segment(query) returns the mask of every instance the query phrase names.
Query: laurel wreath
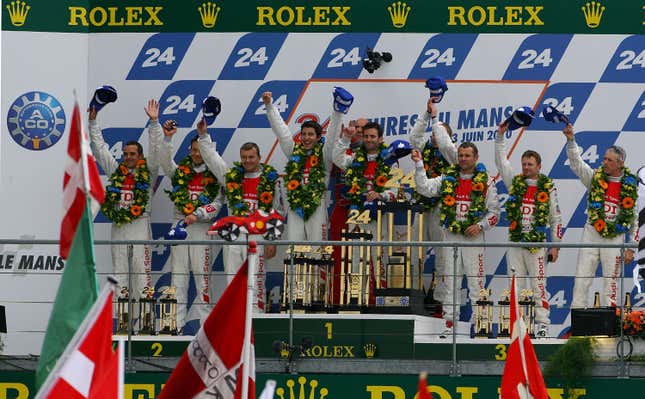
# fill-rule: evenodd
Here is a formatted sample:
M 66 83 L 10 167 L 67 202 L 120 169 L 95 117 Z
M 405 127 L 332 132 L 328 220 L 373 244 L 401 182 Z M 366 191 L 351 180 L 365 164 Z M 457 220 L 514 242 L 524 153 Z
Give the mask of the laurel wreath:
M 588 212 L 589 222 L 602 237 L 607 238 L 613 238 L 620 234 L 626 233 L 635 217 L 634 208 L 637 197 L 637 181 L 635 177 L 628 168 L 624 168 L 624 172 L 621 179 L 620 196 L 620 209 L 614 222 L 607 222 L 604 207 L 606 190 L 608 186 L 606 173 L 601 165 L 596 171 L 592 179 L 592 183 L 588 195 Z
M 364 175 L 365 170 L 368 162 L 365 148 L 362 146 L 356 150 L 353 163 L 349 166 L 345 172 L 345 176 L 346 184 L 349 188 L 347 192 L 347 197 L 350 202 L 350 209 L 364 210 L 364 196 L 368 180 Z M 378 148 L 378 154 L 375 160 L 377 163 L 373 185 L 373 190 L 380 194 L 385 190 L 385 186 L 388 180 L 388 176 L 390 172 L 390 167 L 384 163 L 384 159 L 387 149 L 386 145 L 381 143 Z
M 188 185 L 194 178 L 196 174 L 190 156 L 183 159 L 176 168 L 171 180 L 173 187 L 173 191 L 165 190 L 173 202 L 176 208 L 185 215 L 190 215 L 199 207 L 210 203 L 217 197 L 220 187 L 215 177 L 211 171 L 207 170 L 201 173 L 201 182 L 204 187 L 204 191 L 195 199 L 191 200 Z
M 226 194 L 229 206 L 229 211 L 238 216 L 247 216 L 250 211 L 247 203 L 244 201 L 242 184 L 244 176 L 244 169 L 240 162 L 235 162 L 233 167 L 228 170 L 226 174 Z M 273 193 L 275 189 L 275 184 L 279 176 L 275 168 L 267 164 L 261 164 L 262 170 L 260 177 L 260 181 L 257 188 L 258 200 L 258 208 L 266 213 L 270 212 L 273 207 Z
M 296 144 L 292 154 L 285 168 L 287 187 L 287 199 L 292 210 L 306 221 L 313 214 L 320 204 L 323 195 L 326 190 L 325 179 L 325 168 L 323 160 L 323 143 L 317 143 L 313 148 L 311 154 L 307 154 L 308 151 L 300 144 Z M 306 186 L 303 181 L 303 173 L 307 165 L 309 166 L 309 178 Z
M 485 203 L 485 193 L 488 176 L 485 166 L 481 163 L 477 163 L 472 179 L 472 189 L 470 193 L 471 204 L 467 213 L 465 221 L 456 221 L 456 200 L 455 196 L 460 170 L 459 165 L 452 165 L 446 169 L 442 182 L 441 191 L 443 194 L 441 204 L 440 222 L 445 227 L 455 234 L 463 234 L 468 227 L 478 222 L 487 211 Z
M 509 196 L 505 206 L 507 217 L 509 221 L 509 239 L 514 242 L 542 242 L 546 241 L 546 237 L 548 218 L 550 207 L 550 193 L 554 186 L 552 180 L 543 174 L 539 174 L 537 181 L 537 188 L 534 199 L 535 208 L 534 219 L 530 232 L 522 232 L 522 216 L 521 205 L 528 188 L 525 176 L 519 174 L 513 178 L 513 181 L 509 190 Z M 540 249 L 535 247 L 528 248 L 531 253 L 535 253 Z
M 424 167 L 427 178 L 434 178 L 442 174 L 450 164 L 443 156 L 439 150 L 432 145 L 430 141 L 427 141 L 422 152 Z M 421 203 L 424 207 L 425 210 L 431 210 L 439 203 L 440 199 L 439 197 L 433 197 L 431 198 L 421 195 L 415 191 L 414 193 L 414 197 L 417 203 Z
M 122 161 L 117 168 L 108 179 L 109 183 L 106 189 L 106 196 L 101 208 L 106 217 L 118 225 L 130 223 L 141 216 L 144 212 L 149 200 L 149 194 L 148 190 L 150 182 L 150 175 L 145 158 L 138 160 L 133 173 L 135 183 L 133 191 L 133 200 L 130 206 L 126 207 L 121 207 L 120 203 L 122 188 L 126 178 L 131 173 Z

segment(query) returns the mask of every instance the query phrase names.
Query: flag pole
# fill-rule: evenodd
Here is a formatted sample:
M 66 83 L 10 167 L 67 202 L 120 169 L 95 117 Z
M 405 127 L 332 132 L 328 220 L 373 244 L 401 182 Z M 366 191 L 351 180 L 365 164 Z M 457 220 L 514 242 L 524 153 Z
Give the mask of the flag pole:
M 254 288 L 255 274 L 258 261 L 257 246 L 255 241 L 248 242 L 247 259 L 248 268 L 247 281 L 247 291 L 246 306 L 243 351 L 242 395 L 241 396 L 242 399 L 248 399 L 249 369 L 251 341 L 252 314 L 254 295 Z
M 523 372 L 525 378 L 526 384 L 526 397 L 530 399 L 528 369 L 527 365 L 525 352 L 523 343 L 526 335 L 526 328 L 522 328 L 518 328 L 518 340 L 521 360 Z M 519 327 L 521 318 L 520 310 L 517 293 L 516 280 L 516 275 L 515 270 L 516 269 L 512 268 L 512 282 L 513 300 L 515 304 L 515 314 L 518 326 Z

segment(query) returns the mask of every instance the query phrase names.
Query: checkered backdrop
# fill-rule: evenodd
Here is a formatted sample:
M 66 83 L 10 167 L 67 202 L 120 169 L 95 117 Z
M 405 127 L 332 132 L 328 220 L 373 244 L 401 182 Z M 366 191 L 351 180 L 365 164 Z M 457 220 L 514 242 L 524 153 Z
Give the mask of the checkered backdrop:
M 645 154 L 639 151 L 645 124 L 645 36 L 618 35 L 486 34 L 272 33 L 48 34 L 45 41 L 40 33 L 4 32 L 2 67 L 2 116 L 7 118 L 0 143 L 0 211 L 2 215 L 1 238 L 57 239 L 60 220 L 61 188 L 66 139 L 38 152 L 26 148 L 14 140 L 9 115 L 13 107 L 38 101 L 28 92 L 41 91 L 59 100 L 66 115 L 71 115 L 75 89 L 83 107 L 97 85 L 110 84 L 118 89 L 119 100 L 100 111 L 99 120 L 105 138 L 118 157 L 125 140 L 140 140 L 147 152 L 147 118 L 142 108 L 151 97 L 161 102 L 161 119 L 175 119 L 180 129 L 174 140 L 177 160 L 185 156 L 190 139 L 194 136 L 202 99 L 211 94 L 222 100 L 222 112 L 209 130 L 226 162 L 237 160 L 239 145 L 247 140 L 257 142 L 268 161 L 281 170 L 285 160 L 280 151 L 272 152 L 274 141 L 260 96 L 263 91 L 272 91 L 277 107 L 295 134 L 303 118 L 313 117 L 323 124 L 329 119 L 333 86 L 345 86 L 357 98 L 347 118 L 367 117 L 383 124 L 386 142 L 406 138 L 418 114 L 424 111 L 428 93 L 422 82 L 430 76 L 441 75 L 448 80 L 449 89 L 440 106 L 440 118 L 451 124 L 457 141 L 473 141 L 480 147 L 480 160 L 494 173 L 493 151 L 495 127 L 517 106 L 528 105 L 541 112 L 543 105 L 553 105 L 570 117 L 585 160 L 597 168 L 607 147 L 616 144 L 628 149 L 627 165 L 636 171 L 645 161 Z M 40 343 L 60 271 L 25 270 L 6 267 L 7 258 L 13 255 L 15 263 L 23 254 L 41 255 L 48 259 L 57 255 L 56 246 L 0 246 L 0 272 L 12 277 L 0 279 L 0 302 L 11 304 L 7 316 L 11 330 L 21 332 L 20 346 L 16 334 L 9 334 L 7 348 L 19 348 L 17 353 L 37 353 Z M 562 127 L 537 119 L 527 131 L 511 133 L 508 148 L 515 144 L 510 160 L 519 169 L 521 152 L 533 148 L 542 154 L 543 171 L 556 181 L 565 230 L 564 242 L 579 242 L 585 220 L 585 189 L 567 166 Z M 563 249 L 557 263 L 547 266 L 553 336 L 567 332 L 577 249 Z M 162 177 L 152 201 L 153 237 L 160 238 L 170 228 L 172 205 L 163 190 L 170 187 L 169 177 Z M 486 255 L 486 268 L 494 299 L 507 285 L 504 249 L 488 249 Z M 361 67 L 366 47 L 392 53 L 393 59 L 371 75 Z M 161 286 L 169 283 L 169 248 L 154 246 L 153 268 Z M 109 247 L 97 247 L 98 268 L 107 274 L 111 267 Z M 220 254 L 213 265 L 215 298 L 224 286 Z M 281 282 L 280 259 L 269 266 L 268 292 Z M 96 239 L 109 239 L 109 222 L 100 214 L 95 223 Z M 504 215 L 498 227 L 486 238 L 491 242 L 505 242 L 507 222 Z M 508 195 L 504 185 L 497 183 L 502 203 Z M 636 293 L 630 278 L 623 284 L 626 292 Z M 645 296 L 637 295 L 632 302 L 639 308 L 645 301 Z M 631 277 L 632 265 L 624 270 Z M 409 171 L 409 161 L 400 166 Z M 588 295 L 599 290 L 597 283 Z

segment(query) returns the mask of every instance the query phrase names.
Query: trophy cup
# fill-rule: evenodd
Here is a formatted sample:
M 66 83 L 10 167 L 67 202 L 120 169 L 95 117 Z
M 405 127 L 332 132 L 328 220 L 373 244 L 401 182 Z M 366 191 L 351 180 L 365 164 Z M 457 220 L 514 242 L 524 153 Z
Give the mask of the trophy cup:
M 127 287 L 122 287 L 119 295 L 117 299 L 117 328 L 116 335 L 127 335 L 129 326 L 130 319 L 129 308 L 129 292 Z M 136 302 L 133 298 L 133 303 Z
M 154 288 L 150 287 L 145 287 L 142 291 L 140 300 L 139 301 L 139 318 L 138 329 L 140 335 L 156 335 L 155 327 L 156 321 L 156 308 L 155 310 L 156 301 L 154 297 Z
M 341 246 L 340 298 L 339 309 L 339 313 L 359 313 L 363 307 L 369 303 L 369 286 L 368 279 L 372 258 L 370 245 L 363 245 L 364 242 L 372 241 L 373 235 L 359 227 L 357 222 L 353 223 L 357 225 L 350 231 L 342 229 L 341 236 L 341 241 L 354 242 L 358 242 L 362 244 L 358 246 L 344 245 Z
M 510 337 L 510 292 L 507 288 L 502 292 L 502 296 L 498 302 L 499 309 L 498 318 L 498 337 Z
M 481 289 L 479 293 L 479 298 L 476 302 L 475 333 L 475 337 L 482 338 L 493 338 L 492 329 L 493 307 L 494 302 L 489 299 L 491 295 L 491 289 Z
M 294 313 L 305 313 L 305 308 L 310 302 L 308 293 L 309 291 L 309 273 L 308 268 L 310 264 L 307 254 L 311 251 L 311 247 L 306 245 L 297 245 L 287 250 L 286 257 L 283 262 L 284 270 L 282 311 L 287 313 L 290 309 L 290 303 L 293 302 L 293 309 Z M 293 269 L 290 267 L 293 263 Z
M 625 297 L 624 308 L 625 313 L 630 313 L 632 309 L 631 298 L 631 293 L 626 293 Z
M 332 268 L 335 263 L 331 257 L 333 250 L 333 246 L 318 247 L 311 253 L 315 258 L 310 260 L 312 270 L 311 289 L 312 295 L 309 307 L 306 311 L 313 313 L 319 313 L 328 311 L 330 304 L 331 286 L 330 281 Z
M 161 291 L 161 296 L 159 299 L 159 334 L 168 335 L 178 335 L 177 322 L 177 300 L 175 295 L 176 291 L 176 287 L 172 286 L 166 288 Z
M 535 338 L 535 304 L 532 290 L 523 289 L 520 293 L 520 299 L 518 303 L 522 312 L 523 317 L 526 324 L 528 333 L 531 338 Z

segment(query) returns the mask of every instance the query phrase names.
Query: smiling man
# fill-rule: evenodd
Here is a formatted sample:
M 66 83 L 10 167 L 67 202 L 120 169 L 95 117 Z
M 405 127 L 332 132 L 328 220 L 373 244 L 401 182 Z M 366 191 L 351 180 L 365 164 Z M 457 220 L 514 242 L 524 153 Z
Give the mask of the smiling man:
M 581 152 L 575 140 L 573 126 L 569 123 L 562 132 L 567 139 L 566 150 L 571 169 L 588 190 L 587 221 L 583 230 L 582 243 L 623 244 L 630 229 L 631 240 L 636 243 L 637 224 L 635 220 L 635 207 L 637 196 L 637 179 L 624 165 L 626 154 L 623 148 L 615 145 L 608 148 L 604 155 L 601 167 L 595 170 L 585 163 L 581 156 Z M 571 308 L 587 307 L 588 303 L 590 286 L 599 262 L 602 264 L 603 292 L 601 296 L 601 306 L 617 306 L 617 279 L 620 273 L 621 261 L 620 248 L 581 248 L 579 252 Z M 628 248 L 625 253 L 625 264 L 631 263 L 634 251 Z
M 547 229 L 551 228 L 551 241 L 560 243 L 562 235 L 562 226 L 556 188 L 549 177 L 541 173 L 541 155 L 533 150 L 526 150 L 521 156 L 522 174 L 516 175 L 507 157 L 504 141 L 504 137 L 509 125 L 505 122 L 498 127 L 495 144 L 495 163 L 509 194 L 509 198 L 505 205 L 507 217 L 509 221 L 509 240 L 515 242 L 545 242 Z M 549 317 L 549 305 L 546 288 L 547 276 L 546 266 L 548 262 L 556 262 L 558 257 L 558 248 L 552 247 L 548 251 L 543 247 L 512 247 L 507 250 L 508 275 L 511 275 L 511 267 L 516 269 L 520 282 L 526 281 L 528 276 L 528 281 L 520 286 L 530 288 L 533 292 L 536 309 L 536 320 L 538 324 L 537 337 L 544 338 L 548 335 Z

